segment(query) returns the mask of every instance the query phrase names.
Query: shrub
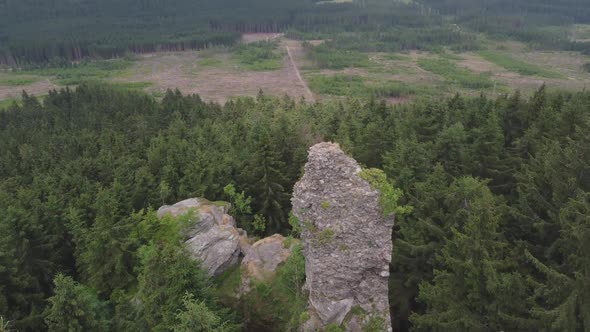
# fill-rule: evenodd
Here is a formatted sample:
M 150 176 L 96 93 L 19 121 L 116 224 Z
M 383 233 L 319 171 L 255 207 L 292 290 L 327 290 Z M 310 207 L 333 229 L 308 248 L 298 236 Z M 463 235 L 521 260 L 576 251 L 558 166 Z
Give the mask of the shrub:
M 466 69 L 458 67 L 457 65 L 447 58 L 439 58 L 437 59 L 419 59 L 418 64 L 422 69 L 444 77 L 446 80 L 457 84 L 462 87 L 470 89 L 484 89 L 493 87 L 494 83 L 490 78 L 490 74 L 476 74 Z
M 491 51 L 482 51 L 478 54 L 486 60 L 502 67 L 510 71 L 518 73 L 522 75 L 531 76 L 537 76 L 547 78 L 564 78 L 561 74 L 547 70 L 535 65 L 527 63 L 523 61 L 515 59 L 507 55 Z
M 374 168 L 370 169 L 361 170 L 360 177 L 367 181 L 372 187 L 380 192 L 380 204 L 384 214 L 386 216 L 393 214 L 402 215 L 411 212 L 412 208 L 409 206 L 401 206 L 397 204 L 403 193 L 401 190 L 394 188 L 392 184 L 388 182 L 386 175 L 382 170 Z
M 258 71 L 267 71 L 280 69 L 282 66 L 281 62 L 282 56 L 276 52 L 277 46 L 278 46 L 277 42 L 269 41 L 260 41 L 255 43 L 245 44 L 241 44 L 234 49 L 234 58 L 247 69 Z

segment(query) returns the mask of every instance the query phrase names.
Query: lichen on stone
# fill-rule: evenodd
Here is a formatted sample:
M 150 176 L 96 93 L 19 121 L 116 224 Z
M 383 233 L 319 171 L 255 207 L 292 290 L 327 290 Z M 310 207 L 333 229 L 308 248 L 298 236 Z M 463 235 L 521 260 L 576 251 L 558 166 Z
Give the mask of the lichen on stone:
M 362 169 L 356 161 L 345 154 L 336 143 L 320 143 L 310 148 L 308 161 L 302 179 L 295 185 L 292 201 L 293 213 L 300 222 L 301 234 L 305 259 L 306 289 L 308 293 L 308 310 L 309 318 L 302 327 L 304 331 L 324 330 L 329 326 L 341 326 L 347 331 L 362 331 L 363 325 L 372 317 L 382 317 L 385 323 L 384 332 L 390 330 L 389 315 L 388 288 L 389 264 L 391 260 L 392 245 L 391 241 L 392 227 L 392 218 L 385 218 L 380 202 L 381 193 L 360 176 Z M 345 321 L 351 310 L 356 307 L 361 308 L 366 314 L 362 321 L 357 318 Z M 324 202 L 329 202 L 328 208 Z

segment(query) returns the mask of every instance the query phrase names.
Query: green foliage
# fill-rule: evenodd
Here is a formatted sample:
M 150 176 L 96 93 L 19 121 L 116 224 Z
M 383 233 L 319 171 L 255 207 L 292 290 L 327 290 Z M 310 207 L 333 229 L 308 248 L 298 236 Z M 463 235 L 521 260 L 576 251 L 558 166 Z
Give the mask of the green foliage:
M 172 326 L 171 330 L 175 332 L 220 332 L 233 331 L 226 322 L 222 322 L 221 318 L 208 308 L 204 302 L 196 300 L 192 294 L 186 293 L 182 300 L 183 304 L 183 309 L 178 312 L 175 317 L 177 322 Z
M 102 61 L 84 62 L 66 67 L 51 67 L 36 69 L 31 69 L 20 71 L 18 75 L 32 75 L 55 78 L 55 82 L 61 85 L 67 86 L 72 85 L 77 85 L 83 82 L 92 81 L 102 81 L 122 74 L 134 64 L 134 58 L 124 58 L 122 59 L 106 60 Z M 122 83 L 114 84 L 124 88 L 142 88 L 147 86 L 145 82 L 124 84 Z
M 330 202 L 328 201 L 323 201 L 321 205 L 322 208 L 324 209 L 328 209 L 330 206 Z
M 18 100 L 16 99 L 7 99 L 3 100 L 0 100 L 0 111 L 2 111 L 7 108 L 13 106 L 16 102 L 18 105 Z
M 237 193 L 235 186 L 233 184 L 229 184 L 223 188 L 224 193 L 228 196 L 232 205 L 232 210 L 239 214 L 252 214 L 251 205 L 252 199 L 250 196 L 246 197 L 245 192 Z
M 298 218 L 291 211 L 288 218 L 288 222 L 291 227 L 291 234 L 296 237 L 300 235 L 302 230 L 302 226 Z
M 520 60 L 514 58 L 508 55 L 492 51 L 480 51 L 479 55 L 486 60 L 504 68 L 510 71 L 518 73 L 522 75 L 533 76 L 537 76 L 545 78 L 563 78 L 563 75 Z
M 25 94 L 19 104 L 0 113 L 0 236 L 0 311 L 14 330 L 44 330 L 44 311 L 55 292 L 52 277 L 60 273 L 76 276 L 77 286 L 96 293 L 110 305 L 105 317 L 114 331 L 166 330 L 178 322 L 175 315 L 184 308 L 182 298 L 188 292 L 224 322 L 235 320 L 217 304 L 215 287 L 182 247 L 184 227 L 194 221 L 188 214 L 186 220 L 158 219 L 153 209 L 190 197 L 225 198 L 224 185 L 231 182 L 251 198 L 251 211 L 267 220 L 265 233 L 288 233 L 302 226 L 315 233 L 318 229 L 306 220 L 287 219 L 293 185 L 301 176 L 308 146 L 320 140 L 337 141 L 361 164 L 385 170 L 386 178 L 377 171 L 369 171 L 375 187 L 392 198 L 385 202 L 384 211 L 394 211 L 402 205 L 414 208 L 396 219 L 390 282 L 390 300 L 395 330 L 421 329 L 496 330 L 577 330 L 587 325 L 588 231 L 588 182 L 590 93 L 551 92 L 543 87 L 527 100 L 517 93 L 492 99 L 460 96 L 393 107 L 377 101 L 354 98 L 311 105 L 284 98 L 239 98 L 222 106 L 169 90 L 159 102 L 147 95 L 98 84 L 81 84 L 78 88 L 51 92 L 43 101 Z M 276 278 L 262 285 L 253 285 L 253 294 L 241 303 L 231 300 L 242 315 L 246 330 L 295 330 L 305 315 L 304 260 L 300 253 L 280 267 Z M 239 273 L 228 276 L 226 294 L 239 286 Z M 344 252 L 348 249 L 334 242 L 334 248 Z
M 327 325 L 324 331 L 325 332 L 344 332 L 344 329 L 337 325 L 338 324 L 333 323 L 328 325 Z
M 480 182 L 472 178 L 458 179 L 457 185 L 466 189 L 472 195 L 465 197 L 463 208 L 457 211 L 457 223 L 437 258 L 439 269 L 435 270 L 432 283 L 421 282 L 419 300 L 426 304 L 427 309 L 425 314 L 413 314 L 411 318 L 417 329 L 479 330 L 488 328 L 495 329 L 532 329 L 538 327 L 530 317 L 530 312 L 523 307 L 531 290 L 525 278 L 518 273 L 515 261 L 505 260 L 510 255 L 507 249 L 507 244 L 498 231 L 503 209 L 499 200 Z
M 365 169 L 360 172 L 360 177 L 366 181 L 375 189 L 379 191 L 380 195 L 380 203 L 384 216 L 389 216 L 393 214 L 401 216 L 412 211 L 412 207 L 399 205 L 399 201 L 403 194 L 401 190 L 393 187 L 393 185 L 388 182 L 385 172 L 379 169 L 372 168 L 374 169 Z
M 454 62 L 445 58 L 436 59 L 422 58 L 418 60 L 418 65 L 423 69 L 443 77 L 451 83 L 453 83 L 465 88 L 477 90 L 490 88 L 494 86 L 493 82 L 490 78 L 490 74 L 476 74 L 466 69 L 458 67 Z
M 257 233 L 264 233 L 266 229 L 267 222 L 265 218 L 262 215 L 258 214 L 254 216 L 254 221 L 253 219 L 252 225 L 254 229 Z
M 249 70 L 262 71 L 276 70 L 282 67 L 281 58 L 282 60 L 282 55 L 277 52 L 277 42 L 269 41 L 261 41 L 247 44 L 241 44 L 234 49 L 234 55 L 237 61 L 247 69 Z
M 317 93 L 338 96 L 361 97 L 369 98 L 370 97 L 404 97 L 416 95 L 430 95 L 436 93 L 432 89 L 427 87 L 398 81 L 371 82 L 361 76 L 336 74 L 337 75 L 314 75 L 309 78 L 309 85 L 312 90 Z
M 6 77 L 2 77 L 2 74 L 0 74 L 0 86 L 25 86 L 30 85 L 38 81 L 38 78 L 33 76 L 17 76 L 13 75 Z
M 5 320 L 4 317 L 0 316 L 0 332 L 9 332 L 11 331 L 11 327 L 10 321 Z
M 49 304 L 44 313 L 47 326 L 49 331 L 109 331 L 109 324 L 106 303 L 101 302 L 95 294 L 88 288 L 75 282 L 71 277 L 59 274 L 54 278 L 55 287 L 53 296 L 48 299 Z
M 325 245 L 331 243 L 334 238 L 335 233 L 334 232 L 331 228 L 326 228 L 321 231 L 317 232 L 317 234 L 315 234 L 317 242 L 321 245 Z
M 242 270 L 240 265 L 236 265 L 215 278 L 214 280 L 215 288 L 215 293 L 221 304 L 225 305 L 227 307 L 236 307 L 236 300 L 240 291 L 242 284 L 241 274 Z
M 303 256 L 301 246 L 298 245 L 293 247 L 291 256 L 277 269 L 276 274 L 270 281 L 264 282 L 254 280 L 251 292 L 246 295 L 242 307 L 242 315 L 250 322 L 249 328 L 253 330 L 267 329 L 285 331 L 297 331 L 300 324 L 306 321 L 305 317 L 307 304 L 307 298 L 302 289 L 305 278 L 305 260 Z
M 177 311 L 183 308 L 184 301 L 183 297 L 187 292 L 193 295 L 197 300 L 206 302 L 209 307 L 213 304 L 213 296 L 209 279 L 204 271 L 200 268 L 200 264 L 189 257 L 185 250 L 178 245 L 161 243 L 144 246 L 140 252 L 140 263 L 138 273 L 138 282 L 136 298 L 138 302 L 136 310 L 139 318 L 135 323 L 136 328 L 157 331 L 167 330 L 171 326 L 175 325 Z M 157 271 L 167 271 L 164 273 L 157 273 Z
M 78 215 L 71 215 L 71 222 L 72 232 L 79 251 L 78 263 L 85 280 L 102 295 L 110 295 L 113 291 L 126 288 L 132 283 L 134 278 L 133 269 L 135 262 L 134 252 L 137 248 L 138 244 L 134 242 L 131 236 L 136 221 L 126 215 L 130 212 L 128 206 L 124 205 L 126 190 L 120 183 L 114 182 L 111 188 L 102 190 L 96 194 L 96 215 L 93 225 L 87 229 Z
M 322 44 L 315 46 L 308 43 L 304 44 L 308 56 L 319 68 L 326 69 L 341 69 L 351 67 L 368 67 L 370 63 L 369 62 L 368 55 L 357 51 L 337 49 L 338 48 L 331 47 L 327 44 Z
M 377 316 L 371 316 L 366 324 L 363 326 L 362 331 L 365 332 L 379 332 L 384 330 L 385 328 L 385 321 L 383 317 Z

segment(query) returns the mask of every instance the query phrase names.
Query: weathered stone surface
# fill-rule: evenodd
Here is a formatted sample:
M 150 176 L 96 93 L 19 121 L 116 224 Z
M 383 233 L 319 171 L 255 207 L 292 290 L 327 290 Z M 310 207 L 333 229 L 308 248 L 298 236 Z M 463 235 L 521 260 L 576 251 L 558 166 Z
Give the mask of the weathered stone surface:
M 243 246 L 244 257 L 241 264 L 242 272 L 241 270 L 242 284 L 239 293 L 244 294 L 249 292 L 251 280 L 255 279 L 261 281 L 267 281 L 274 276 L 278 266 L 287 260 L 292 253 L 293 245 L 299 242 L 296 240 L 290 240 L 288 243 L 286 238 L 278 234 L 271 236 L 258 241 L 249 247 Z
M 391 330 L 389 313 L 388 288 L 389 264 L 391 260 L 392 246 L 391 238 L 393 222 L 384 218 L 379 202 L 379 193 L 359 176 L 361 169 L 357 162 L 345 154 L 337 144 L 321 143 L 311 147 L 303 178 L 295 185 L 293 199 L 293 212 L 300 222 L 303 229 L 302 237 L 306 267 L 306 288 L 309 293 L 309 310 L 310 318 L 304 327 L 305 331 L 321 330 L 330 324 L 343 324 L 347 331 L 360 331 L 363 325 L 372 317 L 381 317 L 385 322 L 384 331 Z
M 227 214 L 229 204 L 214 202 L 199 198 L 192 198 L 180 202 L 170 206 L 163 206 L 157 211 L 160 218 L 168 214 L 174 217 L 178 217 L 186 214 L 192 210 L 199 220 L 193 228 L 188 231 L 186 244 L 191 256 L 201 261 L 208 274 L 213 276 L 217 276 L 238 263 L 239 258 L 241 251 L 241 244 L 245 242 L 246 235 L 244 231 L 236 228 L 235 220 Z

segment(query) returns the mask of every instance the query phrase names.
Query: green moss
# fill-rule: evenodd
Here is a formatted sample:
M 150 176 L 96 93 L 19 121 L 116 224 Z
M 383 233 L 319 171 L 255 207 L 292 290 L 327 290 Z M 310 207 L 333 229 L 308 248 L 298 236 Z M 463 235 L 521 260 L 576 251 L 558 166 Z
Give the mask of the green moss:
M 216 206 L 228 208 L 232 205 L 229 202 L 225 201 L 212 201 L 211 203 Z
M 288 236 L 283 242 L 282 246 L 286 249 L 291 247 L 293 244 L 295 240 L 292 236 Z
M 303 229 L 304 229 L 312 233 L 316 233 L 318 230 L 316 225 L 308 221 L 304 221 L 303 224 Z
M 334 323 L 327 325 L 324 331 L 327 332 L 344 332 L 345 330 L 341 327 Z
M 302 228 L 301 224 L 298 218 L 291 212 L 289 214 L 288 222 L 291 227 L 291 232 L 292 236 L 296 236 L 297 237 L 301 234 Z
M 321 207 L 324 209 L 328 209 L 330 206 L 330 202 L 328 201 L 324 201 L 321 203 Z
M 385 330 L 385 321 L 383 317 L 379 316 L 372 316 L 367 323 L 363 326 L 362 331 L 363 332 L 381 332 Z
M 308 321 L 310 317 L 308 312 L 306 311 L 305 311 L 301 313 L 298 320 L 299 324 L 299 326 L 303 325 L 306 321 Z
M 318 233 L 316 238 L 318 243 L 321 245 L 327 244 L 331 242 L 333 239 L 335 234 L 333 230 L 331 228 L 327 228 Z
M 347 252 L 351 249 L 346 245 L 347 244 L 341 243 L 338 245 L 338 249 L 343 252 Z

